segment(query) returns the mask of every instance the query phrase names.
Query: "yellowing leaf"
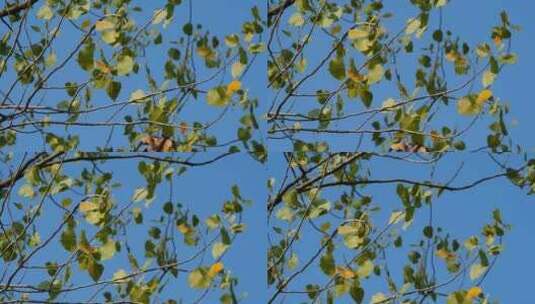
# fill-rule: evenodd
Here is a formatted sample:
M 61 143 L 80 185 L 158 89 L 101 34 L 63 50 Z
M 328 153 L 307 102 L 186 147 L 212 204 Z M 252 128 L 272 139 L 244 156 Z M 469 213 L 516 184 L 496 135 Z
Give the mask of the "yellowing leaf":
M 114 23 L 111 22 L 107 20 L 97 20 L 95 24 L 95 29 L 98 31 L 102 31 L 110 29 L 112 29 L 115 27 Z
M 139 90 L 141 89 L 135 91 L 131 94 L 130 101 L 135 102 L 142 102 L 146 95 L 143 90 Z
M 158 9 L 160 10 L 156 10 L 153 15 L 153 19 L 152 24 L 158 24 L 162 22 L 167 16 L 167 10 L 163 9 Z
M 208 104 L 214 106 L 219 106 L 217 107 L 225 106 L 230 102 L 230 98 L 228 94 L 227 93 L 227 88 L 226 88 L 222 86 L 218 86 L 218 87 L 210 89 L 207 93 L 206 95 L 206 99 Z
M 393 212 L 392 212 L 390 217 L 389 220 L 388 224 L 391 225 L 398 223 L 399 221 L 403 219 L 404 212 L 400 211 L 395 211 Z M 393 147 L 392 148 L 393 150 L 397 150 Z M 391 145 L 394 146 L 395 144 Z
M 51 9 L 48 5 L 43 5 L 39 10 L 36 15 L 38 19 L 49 20 L 53 17 L 53 13 Z
M 480 92 L 476 100 L 476 103 L 481 104 L 488 100 L 493 96 L 492 91 L 487 89 L 485 89 Z
M 106 260 L 110 259 L 115 255 L 116 251 L 116 242 L 110 239 L 108 239 L 108 241 L 102 246 L 98 249 L 101 255 L 101 260 Z
M 470 273 L 469 275 L 471 280 L 474 280 L 480 277 L 487 269 L 487 267 L 483 266 L 480 264 L 473 264 L 470 269 Z
M 239 42 L 239 36 L 235 34 L 232 34 L 225 37 L 225 43 L 227 46 L 232 48 L 238 46 Z
M 126 271 L 122 269 L 119 269 L 117 272 L 116 271 L 112 277 L 112 280 L 115 282 L 120 283 L 124 283 L 128 280 L 124 277 L 127 277 L 128 275 Z
M 483 73 L 482 82 L 483 86 L 486 87 L 487 87 L 493 84 L 495 80 L 497 75 L 493 73 L 489 70 L 487 70 Z
M 374 268 L 374 265 L 372 261 L 368 260 L 367 260 L 358 268 L 357 273 L 359 277 L 360 278 L 364 278 L 369 277 L 372 272 Z
M 458 101 L 457 106 L 458 113 L 465 116 L 471 116 L 476 115 L 480 113 L 482 109 L 481 105 L 475 102 L 474 102 L 467 97 L 463 97 Z
M 414 18 L 410 18 L 407 23 L 406 31 L 405 29 L 406 34 L 412 34 L 421 27 L 421 22 L 419 18 L 418 19 Z
M 180 233 L 185 234 L 189 233 L 191 230 L 191 228 L 187 225 L 183 223 L 177 226 L 177 230 L 178 229 Z
M 303 25 L 305 21 L 303 15 L 301 14 L 302 13 L 296 12 L 289 18 L 288 22 L 289 24 L 294 26 L 299 27 Z
M 148 195 L 148 190 L 145 188 L 140 188 L 142 187 L 135 189 L 134 193 L 132 197 L 132 201 L 134 202 L 138 202 L 144 200 Z
M 349 31 L 348 34 L 349 39 L 353 40 L 357 39 L 364 38 L 368 37 L 369 34 L 368 31 L 364 30 L 360 28 L 354 28 Z
M 299 262 L 299 260 L 297 254 L 294 253 L 293 252 L 288 260 L 288 268 L 291 270 L 295 269 L 297 266 Z
M 241 82 L 238 80 L 232 80 L 227 87 L 227 91 L 229 95 L 234 93 L 240 89 L 241 87 Z
M 466 299 L 471 300 L 477 297 L 482 293 L 482 289 L 481 288 L 476 286 L 477 287 L 473 287 L 468 290 L 466 295 Z
M 222 262 L 218 262 L 218 263 L 213 264 L 208 271 L 208 275 L 209 277 L 213 277 L 219 273 L 224 269 L 224 266 Z
M 32 198 L 35 194 L 35 193 L 32 186 L 28 184 L 25 184 L 19 189 L 18 194 L 22 197 Z
M 388 298 L 382 293 L 376 293 L 376 294 L 372 296 L 371 300 L 371 304 L 379 303 L 383 303 Z
M 233 78 L 237 78 L 241 75 L 244 70 L 246 66 L 240 62 L 238 61 L 233 64 L 231 68 L 231 74 Z
M 188 282 L 191 288 L 204 289 L 209 287 L 212 281 L 212 280 L 207 274 L 205 268 L 198 268 L 189 273 Z
M 45 65 L 46 67 L 50 67 L 54 65 L 56 63 L 57 59 L 57 57 L 55 53 L 51 53 L 46 57 L 45 61 Z
M 89 201 L 84 201 L 80 203 L 79 208 L 80 212 L 85 213 L 96 210 L 98 210 L 98 206 L 96 203 Z
M 113 30 L 107 30 L 103 32 L 102 33 L 101 37 L 104 42 L 108 44 L 111 44 L 115 43 L 119 36 L 119 34 L 117 31 Z
M 440 7 L 445 5 L 447 4 L 447 0 L 437 0 L 435 4 L 436 7 Z
M 442 248 L 442 249 L 437 250 L 435 254 L 439 257 L 445 260 L 450 260 L 455 258 L 455 254 L 450 252 L 447 250 Z
M 379 82 L 383 77 L 384 75 L 384 69 L 382 65 L 380 64 L 376 64 L 372 69 L 368 71 L 368 84 L 371 84 Z
M 349 268 L 345 267 L 337 267 L 337 274 L 341 277 L 345 279 L 351 279 L 355 277 L 355 273 Z
M 214 259 L 216 259 L 220 257 L 227 249 L 230 246 L 221 242 L 217 242 L 213 245 L 212 250 L 212 255 Z
M 126 75 L 132 71 L 134 66 L 134 61 L 131 56 L 125 55 L 119 58 L 117 65 L 117 74 L 120 76 Z

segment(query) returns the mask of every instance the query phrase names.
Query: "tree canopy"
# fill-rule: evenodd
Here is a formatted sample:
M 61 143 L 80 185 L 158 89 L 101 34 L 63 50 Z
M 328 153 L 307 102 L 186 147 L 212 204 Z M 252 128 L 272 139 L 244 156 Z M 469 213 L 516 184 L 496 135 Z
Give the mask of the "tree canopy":
M 474 193 L 514 192 L 526 197 L 535 193 L 535 160 L 511 112 L 532 110 L 529 105 L 509 100 L 520 87 L 503 87 L 517 77 L 522 28 L 506 4 L 470 13 L 470 20 L 455 19 L 478 3 L 455 0 L 409 0 L 404 2 L 375 0 L 267 0 L 265 4 L 250 0 L 11 0 L 0 3 L 0 269 L 0 303 L 225 303 L 345 303 L 462 304 L 495 303 L 500 298 L 485 284 L 504 252 L 515 222 L 498 202 L 462 209 Z

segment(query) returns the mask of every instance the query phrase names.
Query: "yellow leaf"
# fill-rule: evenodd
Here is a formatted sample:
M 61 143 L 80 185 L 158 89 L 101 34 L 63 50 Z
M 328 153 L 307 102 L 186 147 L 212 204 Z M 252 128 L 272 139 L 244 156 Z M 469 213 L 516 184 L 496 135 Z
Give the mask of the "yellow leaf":
M 480 264 L 473 264 L 470 269 L 470 271 L 469 275 L 471 280 L 474 280 L 480 277 L 486 272 L 487 268 L 487 267 Z
M 98 31 L 102 31 L 110 29 L 112 29 L 116 26 L 113 23 L 107 20 L 97 20 L 95 24 L 95 29 Z
M 127 281 L 128 280 L 124 277 L 127 277 L 128 275 L 125 270 L 121 269 L 120 269 L 116 272 L 115 272 L 112 278 L 113 281 L 119 283 L 123 283 Z
M 180 233 L 185 234 L 186 234 L 192 230 L 185 224 L 183 223 L 179 225 L 178 224 L 177 229 L 178 229 Z
M 455 258 L 455 254 L 450 252 L 445 249 L 438 249 L 435 254 L 439 257 L 445 260 L 450 260 Z
M 98 205 L 93 202 L 87 201 L 85 201 L 80 203 L 79 210 L 83 213 L 85 213 L 96 210 L 98 209 Z
M 384 69 L 382 65 L 381 64 L 377 64 L 371 69 L 369 69 L 368 74 L 368 84 L 372 84 L 378 82 L 383 78 L 384 74 Z
M 482 108 L 481 104 L 479 103 L 474 102 L 467 97 L 463 97 L 458 101 L 457 105 L 457 109 L 459 114 L 467 116 L 471 116 L 479 114 L 481 112 Z
M 228 249 L 229 245 L 227 245 L 221 242 L 217 242 L 213 245 L 212 250 L 212 255 L 214 259 L 216 259 L 218 258 Z
M 113 30 L 107 30 L 103 32 L 101 37 L 104 42 L 108 44 L 112 44 L 115 43 L 115 42 L 119 36 L 119 34 L 117 31 Z
M 359 28 L 354 28 L 349 31 L 348 34 L 349 39 L 353 40 L 356 39 L 364 38 L 368 37 L 369 33 L 367 33 L 369 32 Z
M 231 74 L 233 78 L 237 78 L 241 75 L 245 68 L 245 65 L 238 61 L 233 64 L 231 68 Z
M 448 52 L 446 55 L 446 59 L 449 61 L 454 61 L 456 60 L 458 56 L 456 52 L 452 50 L 453 51 Z
M 351 279 L 355 277 L 355 273 L 349 268 L 345 267 L 338 266 L 340 267 L 337 267 L 337 272 L 339 276 L 345 279 Z
M 101 255 L 101 260 L 106 260 L 110 259 L 115 255 L 116 251 L 116 243 L 114 240 L 108 239 L 108 240 L 104 245 L 99 248 L 99 251 Z
M 364 80 L 364 77 L 361 75 L 359 73 L 354 67 L 350 67 L 347 72 L 348 77 L 355 82 L 360 82 Z
M 421 23 L 420 19 L 418 19 L 412 18 L 408 20 L 406 30 L 405 29 L 406 34 L 410 34 L 409 35 L 415 32 L 420 28 L 421 24 Z
M 227 91 L 229 95 L 232 94 L 237 91 L 241 88 L 241 82 L 238 80 L 232 80 L 227 87 Z
M 302 14 L 298 12 L 296 12 L 289 18 L 288 23 L 291 25 L 298 27 L 302 26 L 304 24 L 305 20 Z
M 45 5 L 41 7 L 37 13 L 37 18 L 45 20 L 49 20 L 52 19 L 53 15 L 53 11 L 51 9 L 48 5 Z
M 193 288 L 204 289 L 209 287 L 212 281 L 210 277 L 206 274 L 206 272 L 205 268 L 199 268 L 194 270 L 190 273 L 188 277 L 188 281 L 189 285 Z
M 471 300 L 477 297 L 482 293 L 482 289 L 481 288 L 476 286 L 469 289 L 466 295 L 466 299 Z
M 481 104 L 488 100 L 493 96 L 493 94 L 491 90 L 485 89 L 480 92 L 476 100 L 476 103 Z
M 139 90 L 141 89 L 135 91 L 131 94 L 130 101 L 133 102 L 142 102 L 146 95 L 143 90 Z
M 222 262 L 218 262 L 218 263 L 213 264 L 210 268 L 208 272 L 208 276 L 210 277 L 214 277 L 216 275 L 224 269 L 224 266 Z
M 160 10 L 156 10 L 153 15 L 153 24 L 158 24 L 162 22 L 167 16 L 167 10 L 163 9 L 158 9 Z
M 502 38 L 499 36 L 495 36 L 493 39 L 494 42 L 497 47 L 499 47 L 500 46 L 502 42 Z

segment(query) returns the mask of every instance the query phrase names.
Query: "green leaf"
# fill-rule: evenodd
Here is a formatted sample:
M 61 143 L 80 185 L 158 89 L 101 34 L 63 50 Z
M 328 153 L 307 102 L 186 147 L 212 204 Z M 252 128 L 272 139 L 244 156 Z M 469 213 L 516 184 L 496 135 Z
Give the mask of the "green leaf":
M 349 292 L 351 297 L 355 302 L 355 303 L 360 304 L 362 303 L 364 296 L 364 291 L 361 287 L 357 285 L 353 285 L 350 290 Z
M 134 65 L 134 61 L 131 56 L 126 55 L 122 55 L 124 56 L 119 57 L 117 65 L 117 73 L 119 76 L 123 76 L 129 74 L 133 69 Z
M 425 228 L 424 226 L 423 232 L 424 236 L 428 238 L 432 238 L 433 234 L 433 227 L 431 226 L 426 226 Z
M 332 255 L 333 254 L 327 254 L 323 255 L 320 260 L 320 267 L 323 272 L 324 273 L 329 276 L 333 276 L 335 273 L 335 261 Z
M 88 272 L 91 277 L 94 280 L 92 281 L 98 282 L 98 281 L 102 275 L 104 269 L 103 265 L 100 264 L 94 261 L 91 261 L 88 265 Z
M 68 228 L 62 232 L 61 236 L 60 241 L 63 246 L 67 251 L 71 252 L 75 250 L 77 246 L 76 245 L 77 243 L 76 236 L 75 232 L 73 228 L 70 227 Z
M 193 32 L 193 25 L 190 23 L 186 23 L 183 27 L 183 31 L 186 35 L 191 36 Z
M 78 62 L 81 68 L 84 70 L 88 71 L 93 69 L 94 65 L 94 44 L 91 42 L 89 42 L 85 44 L 84 48 L 81 49 L 78 55 Z
M 120 93 L 122 85 L 121 82 L 115 81 L 110 81 L 107 86 L 106 91 L 109 97 L 114 101 L 117 99 Z
M 345 78 L 345 65 L 343 60 L 338 58 L 330 61 L 329 66 L 329 71 L 332 76 L 336 79 L 340 80 L 344 80 Z

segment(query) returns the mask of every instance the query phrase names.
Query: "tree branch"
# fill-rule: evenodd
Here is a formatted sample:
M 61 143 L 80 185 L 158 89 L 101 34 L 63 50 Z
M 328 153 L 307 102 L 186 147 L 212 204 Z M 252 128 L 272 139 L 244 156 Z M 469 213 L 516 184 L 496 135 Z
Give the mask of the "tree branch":
M 22 11 L 23 10 L 28 9 L 32 6 L 37 2 L 40 0 L 26 0 L 28 1 L 22 3 L 11 6 L 9 6 L 5 8 L 0 11 L 0 18 L 6 17 L 7 16 L 14 15 Z
M 294 4 L 295 0 L 285 0 L 283 3 L 275 7 L 268 10 L 268 23 L 269 23 L 271 19 L 281 13 L 286 9 L 292 5 Z

